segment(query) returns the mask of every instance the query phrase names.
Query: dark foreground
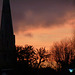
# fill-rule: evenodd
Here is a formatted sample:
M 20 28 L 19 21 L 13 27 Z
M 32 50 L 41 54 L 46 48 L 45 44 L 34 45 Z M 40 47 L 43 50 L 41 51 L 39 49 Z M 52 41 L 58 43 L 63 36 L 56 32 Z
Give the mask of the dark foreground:
M 49 68 L 44 68 L 46 69 L 28 69 L 30 70 L 24 69 L 17 69 L 13 70 L 9 71 L 11 70 L 5 71 L 0 72 L 0 75 L 75 75 L 74 71 L 73 73 L 68 72 L 70 71 L 62 72 L 63 71 L 57 72 Z
M 8 69 L 0 70 L 0 75 L 75 75 L 75 71 L 74 70 L 71 74 L 69 71 L 69 70 L 56 71 L 56 70 L 49 68 L 40 68 L 42 69 L 32 68 L 25 65 L 17 65 L 15 68 L 10 70 L 11 69 L 6 70 Z

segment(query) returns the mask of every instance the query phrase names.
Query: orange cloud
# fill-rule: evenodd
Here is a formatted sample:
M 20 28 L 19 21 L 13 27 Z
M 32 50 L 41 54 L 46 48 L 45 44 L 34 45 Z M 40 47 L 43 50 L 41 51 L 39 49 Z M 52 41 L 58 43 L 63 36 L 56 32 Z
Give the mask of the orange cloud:
M 62 40 L 62 39 L 70 37 L 71 39 L 72 35 L 72 28 L 69 24 L 69 26 L 66 25 L 62 27 L 46 28 L 35 29 L 37 30 L 33 29 L 35 30 L 29 30 L 25 32 L 21 32 L 18 34 L 16 34 L 16 44 L 19 45 L 23 45 L 27 44 L 32 45 L 36 48 L 45 47 L 48 49 L 50 48 L 50 44 L 51 46 L 53 42 Z M 29 33 L 34 37 L 23 36 L 28 33 Z

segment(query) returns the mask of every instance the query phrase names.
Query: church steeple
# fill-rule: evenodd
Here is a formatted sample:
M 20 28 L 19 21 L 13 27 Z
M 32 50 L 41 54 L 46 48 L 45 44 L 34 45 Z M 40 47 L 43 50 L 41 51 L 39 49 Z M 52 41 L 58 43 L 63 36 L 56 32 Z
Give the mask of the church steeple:
M 10 4 L 9 0 L 3 0 L 2 15 L 1 20 L 1 30 L 3 34 L 8 35 L 13 35 L 13 33 L 12 20 L 11 15 Z
M 7 67 L 5 68 L 9 67 L 13 67 L 16 62 L 16 54 L 15 41 L 15 34 L 14 36 L 13 31 L 12 20 L 11 13 L 10 4 L 9 0 L 3 0 L 2 14 L 1 18 L 1 22 L 0 35 L 0 68 L 3 67 Z

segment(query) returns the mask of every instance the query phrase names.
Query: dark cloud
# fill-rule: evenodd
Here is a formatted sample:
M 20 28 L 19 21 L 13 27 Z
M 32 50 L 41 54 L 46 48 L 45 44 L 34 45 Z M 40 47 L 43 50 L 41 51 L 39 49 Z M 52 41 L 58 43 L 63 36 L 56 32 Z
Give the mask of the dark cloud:
M 32 37 L 34 36 L 30 33 L 26 33 L 28 34 L 26 34 L 24 35 L 28 37 Z
M 61 25 L 65 23 L 67 19 L 74 17 L 75 17 L 75 14 L 72 12 L 75 12 L 74 4 L 74 0 L 11 0 L 11 6 L 12 16 L 14 28 L 15 32 L 18 32 L 19 30 L 23 31 L 21 30 L 26 30 L 34 28 L 43 27 L 50 27 L 55 25 L 59 26 L 57 25 Z M 70 14 L 68 18 L 67 13 L 71 13 Z M 1 10 L 0 13 L 1 15 Z M 1 1 L 0 3 L 1 5 Z

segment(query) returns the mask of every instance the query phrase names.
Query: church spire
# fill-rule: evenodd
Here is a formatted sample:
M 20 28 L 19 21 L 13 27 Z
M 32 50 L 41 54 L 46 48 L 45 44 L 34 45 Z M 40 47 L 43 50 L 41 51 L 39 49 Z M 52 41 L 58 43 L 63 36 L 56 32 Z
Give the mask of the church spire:
M 11 15 L 10 4 L 9 0 L 3 0 L 2 14 L 1 19 L 1 24 L 0 37 L 0 67 L 7 67 L 5 68 L 9 67 L 13 67 L 16 62 L 16 53 L 15 40 L 15 34 L 14 36 L 13 31 L 12 20 Z
M 3 6 L 2 11 L 1 24 L 1 32 L 6 35 L 13 35 L 13 33 L 12 20 L 11 15 L 10 4 L 9 0 L 3 0 Z

